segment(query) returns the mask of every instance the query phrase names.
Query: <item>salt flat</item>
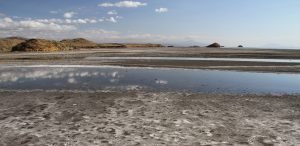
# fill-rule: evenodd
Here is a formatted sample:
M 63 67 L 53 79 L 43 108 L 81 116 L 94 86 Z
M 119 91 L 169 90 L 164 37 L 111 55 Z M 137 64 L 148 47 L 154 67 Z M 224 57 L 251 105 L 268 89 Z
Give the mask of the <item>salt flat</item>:
M 277 95 L 233 94 L 214 94 L 179 92 L 152 92 L 136 91 L 116 92 L 108 91 L 95 92 L 45 91 L 1 91 L 0 102 L 0 144 L 5 145 L 124 145 L 300 145 L 300 127 L 299 123 L 300 107 L 300 97 L 297 95 L 289 95 L 281 96 Z
M 300 145 L 300 139 L 300 115 L 299 78 L 300 64 L 296 62 L 275 62 L 271 60 L 292 59 L 299 59 L 299 52 L 295 50 L 274 50 L 252 49 L 248 50 L 229 48 L 216 49 L 198 48 L 154 48 L 148 49 L 136 48 L 134 49 L 103 49 L 81 50 L 66 52 L 44 53 L 5 53 L 0 55 L 0 143 L 5 146 L 16 145 L 262 145 Z M 150 57 L 186 57 L 192 60 L 155 60 Z M 198 58 L 209 57 L 226 59 L 220 60 L 196 60 L 192 58 Z M 142 57 L 134 60 L 127 60 L 121 57 Z M 119 59 L 111 60 L 100 57 L 120 57 Z M 85 59 L 89 56 L 98 58 L 94 60 Z M 230 58 L 242 58 L 234 61 Z M 248 62 L 242 59 L 249 58 Z M 258 61 L 262 59 L 267 61 Z

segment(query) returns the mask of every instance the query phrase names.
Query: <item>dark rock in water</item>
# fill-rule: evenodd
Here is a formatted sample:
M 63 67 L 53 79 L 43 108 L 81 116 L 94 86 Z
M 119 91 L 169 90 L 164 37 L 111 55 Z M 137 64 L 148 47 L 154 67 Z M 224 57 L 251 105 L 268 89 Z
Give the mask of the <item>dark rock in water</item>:
M 209 45 L 207 47 L 210 47 L 210 48 L 219 48 L 222 47 L 219 43 L 213 43 L 213 44 Z M 224 47 L 224 46 L 223 47 Z
M 240 45 L 237 47 L 241 48 L 244 46 Z
M 170 46 L 166 46 L 169 47 L 175 47 L 172 45 L 168 45 Z

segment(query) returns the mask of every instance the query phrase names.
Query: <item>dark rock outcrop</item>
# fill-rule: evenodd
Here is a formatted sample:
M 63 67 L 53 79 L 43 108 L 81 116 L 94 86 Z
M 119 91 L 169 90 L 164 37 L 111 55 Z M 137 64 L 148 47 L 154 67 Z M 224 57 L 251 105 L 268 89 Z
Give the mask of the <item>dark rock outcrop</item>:
M 9 38 L 4 38 L 0 39 L 0 52 L 10 52 L 14 46 L 15 46 L 21 43 L 26 41 L 26 39 L 21 37 L 7 37 Z
M 214 43 L 209 45 L 206 47 L 213 48 L 218 48 L 223 47 L 218 43 Z

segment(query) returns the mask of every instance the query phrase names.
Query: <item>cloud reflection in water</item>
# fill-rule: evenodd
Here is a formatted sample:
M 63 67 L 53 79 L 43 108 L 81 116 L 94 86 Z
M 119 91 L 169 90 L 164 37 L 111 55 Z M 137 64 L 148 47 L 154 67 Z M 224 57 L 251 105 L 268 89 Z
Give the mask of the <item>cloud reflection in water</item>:
M 182 91 L 213 92 L 254 93 L 300 93 L 300 74 L 286 74 L 264 73 L 226 71 L 183 69 L 166 69 L 124 68 L 107 68 L 87 67 L 83 68 L 69 67 L 58 68 L 36 67 L 0 67 L 0 89 L 6 89 L 29 90 L 33 89 L 66 90 L 90 90 L 121 89 L 126 90 L 147 89 L 163 91 L 169 90 Z
M 119 71 L 111 70 L 97 70 L 89 69 L 67 68 L 0 68 L 0 87 L 5 87 L 9 86 L 13 87 L 28 86 L 28 87 L 38 83 L 46 87 L 45 82 L 49 86 L 55 86 L 58 88 L 66 86 L 69 87 L 74 86 L 78 86 L 78 88 L 83 87 L 89 87 L 96 88 L 100 86 L 108 86 L 112 83 L 117 84 L 124 75 L 120 75 Z M 38 88 L 40 87 L 35 87 Z

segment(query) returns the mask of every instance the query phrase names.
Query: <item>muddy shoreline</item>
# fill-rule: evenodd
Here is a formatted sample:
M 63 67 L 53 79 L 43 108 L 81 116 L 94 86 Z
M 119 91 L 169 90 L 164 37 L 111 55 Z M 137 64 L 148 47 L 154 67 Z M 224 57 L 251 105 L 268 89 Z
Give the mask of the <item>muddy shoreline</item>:
M 231 94 L 216 94 L 179 92 L 158 92 L 136 91 L 119 92 L 117 91 L 95 92 L 43 91 L 31 91 L 27 92 L 21 91 L 1 91 L 0 122 L 0 143 L 3 145 L 62 145 L 66 144 L 71 145 L 187 145 L 300 145 L 300 104 L 300 99 L 299 95 L 279 95 Z
M 105 60 L 86 60 L 85 57 L 159 57 L 206 57 L 239 58 L 281 59 L 300 59 L 300 50 L 290 50 L 244 49 L 220 48 L 126 48 L 122 49 L 118 48 L 113 48 L 111 49 L 94 49 L 88 50 L 84 49 L 73 51 L 46 53 L 5 53 L 0 54 L 0 65 L 45 65 L 49 64 L 51 65 L 55 64 L 68 65 L 113 65 L 120 66 L 143 67 L 160 67 L 179 68 L 202 69 L 232 70 L 245 71 L 268 72 L 287 72 L 296 73 L 300 72 L 300 63 L 290 63 L 268 62 L 254 62 L 232 61 L 213 61 L 215 60 L 207 61 L 180 61 L 176 60 L 172 61 L 156 60 L 117 60 L 113 61 Z

